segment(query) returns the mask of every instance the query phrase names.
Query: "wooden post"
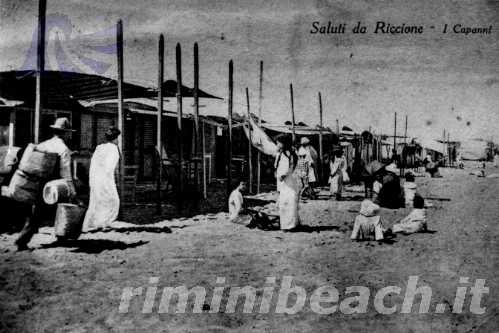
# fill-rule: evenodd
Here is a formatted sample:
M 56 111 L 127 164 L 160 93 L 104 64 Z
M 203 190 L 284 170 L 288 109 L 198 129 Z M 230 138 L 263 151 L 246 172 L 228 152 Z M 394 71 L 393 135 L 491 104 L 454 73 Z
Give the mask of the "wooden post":
M 444 133 L 442 139 L 442 152 L 444 156 L 444 167 L 445 165 L 445 127 L 444 129 Z
M 407 163 L 407 138 L 408 120 L 408 116 L 406 115 L 405 119 L 405 123 L 404 140 L 404 148 L 406 152 L 405 159 L 403 165 L 404 166 L 402 170 L 404 171 L 405 167 Z
M 178 157 L 179 167 L 179 184 L 178 203 L 178 208 L 181 209 L 182 208 L 184 187 L 183 162 L 183 146 L 182 123 L 182 83 L 181 56 L 181 48 L 180 43 L 177 43 L 176 48 L 176 65 L 177 87 L 176 98 L 177 96 L 177 129 L 178 151 L 179 159 Z
M 263 92 L 263 61 L 260 61 L 260 65 L 259 86 L 259 102 L 258 119 L 259 117 L 258 124 L 261 129 L 262 119 L 262 114 Z M 261 154 L 260 150 L 258 150 L 257 155 L 257 193 L 260 193 L 261 173 Z
M 394 118 L 394 129 L 393 144 L 394 146 L 392 154 L 392 158 L 396 156 L 397 149 L 396 145 L 397 121 L 397 114 L 395 111 Z
M 203 195 L 204 199 L 207 199 L 207 182 L 206 165 L 206 161 L 205 157 L 206 153 L 205 142 L 205 124 L 203 120 L 201 127 L 202 132 L 201 135 L 202 156 L 203 168 Z
M 163 101 L 163 95 L 162 86 L 164 79 L 164 37 L 162 33 L 159 38 L 158 51 L 158 95 L 157 118 L 157 159 L 158 163 L 157 168 L 157 202 L 156 211 L 158 215 L 162 213 L 161 184 L 162 184 L 162 170 L 163 164 L 162 157 L 162 123 Z
M 323 125 L 323 116 L 322 101 L 321 94 L 322 93 L 318 92 L 319 110 L 319 157 L 320 163 L 316 167 L 318 171 L 318 178 L 317 180 L 320 184 L 322 180 L 324 175 L 323 173 L 323 169 L 324 169 L 322 164 L 323 162 L 323 135 L 322 131 Z
M 249 184 L 248 190 L 249 188 L 249 193 L 252 193 L 253 172 L 252 159 L 252 138 L 250 118 L 251 116 L 250 109 L 249 94 L 248 87 L 246 87 L 246 92 L 247 110 L 248 124 L 249 134 L 248 139 L 249 137 L 248 148 L 248 160 L 249 180 Z
M 336 121 L 336 133 L 339 139 L 340 133 L 339 121 L 337 118 Z
M 290 93 L 291 107 L 292 125 L 292 137 L 293 145 L 297 144 L 296 143 L 295 124 L 294 102 L 293 90 L 293 86 L 291 82 L 289 86 L 290 88 Z
M 450 144 L 450 133 L 451 132 L 447 131 L 447 152 L 449 155 L 449 166 L 452 166 L 452 162 L 454 162 L 452 160 Z
M 15 132 L 16 118 L 17 112 L 14 107 L 10 112 L 9 127 L 9 147 L 13 147 L 15 144 Z
M 118 95 L 118 128 L 121 132 L 121 134 L 118 138 L 118 148 L 121 154 L 119 166 L 119 176 L 120 198 L 120 202 L 123 206 L 124 192 L 124 181 L 125 161 L 124 140 L 125 136 L 124 127 L 123 93 L 123 79 L 124 75 L 123 70 L 123 25 L 120 19 L 117 24 L 117 69 L 118 79 L 117 83 Z
M 44 71 L 45 63 L 45 37 L 46 15 L 46 0 L 39 0 L 38 23 L 37 56 L 36 86 L 35 108 L 34 121 L 34 143 L 37 144 L 39 143 L 40 130 L 40 117 L 42 109 L 43 98 L 42 93 L 42 79 Z
M 227 196 L 229 196 L 231 192 L 232 188 L 232 176 L 231 172 L 232 150 L 232 123 L 233 101 L 233 62 L 231 59 L 229 62 L 229 67 L 228 90 L 228 142 L 227 147 L 228 151 L 227 158 Z
M 194 140 L 195 144 L 194 151 L 195 161 L 194 165 L 195 169 L 195 187 L 197 192 L 199 192 L 199 184 L 198 180 L 199 176 L 198 164 L 197 160 L 199 153 L 198 147 L 199 143 L 199 98 L 198 94 L 199 88 L 199 65 L 198 48 L 198 44 L 194 42 L 194 88 L 193 92 L 194 104 L 194 123 L 195 127 L 194 132 Z M 202 159 L 204 162 L 204 155 Z

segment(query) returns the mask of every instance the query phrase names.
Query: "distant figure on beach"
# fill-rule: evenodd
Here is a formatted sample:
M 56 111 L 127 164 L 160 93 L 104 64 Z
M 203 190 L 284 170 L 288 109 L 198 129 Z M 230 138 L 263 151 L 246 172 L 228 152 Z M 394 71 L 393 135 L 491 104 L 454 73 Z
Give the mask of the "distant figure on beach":
M 406 207 L 410 207 L 413 205 L 413 201 L 416 194 L 417 186 L 415 182 L 415 178 L 413 174 L 409 172 L 408 171 L 405 175 L 405 181 L 403 186 L 404 190 L 404 195 Z
M 302 137 L 300 141 L 301 146 L 298 151 L 303 150 L 307 154 L 306 158 L 309 164 L 309 172 L 308 176 L 309 180 L 308 180 L 311 187 L 313 189 L 318 179 L 317 166 L 318 168 L 318 154 L 317 152 L 310 143 L 310 140 L 306 137 Z
M 290 136 L 284 134 L 276 137 L 278 152 L 275 162 L 275 172 L 279 194 L 278 202 L 280 219 L 280 229 L 287 231 L 292 231 L 299 227 L 300 223 L 300 220 L 298 212 L 299 208 L 299 194 L 301 190 L 301 186 L 298 178 L 294 171 L 297 161 L 297 156 L 292 147 L 292 140 Z
M 379 175 L 378 178 L 380 180 L 381 186 L 377 198 L 377 203 L 382 207 L 393 209 L 397 209 L 405 206 L 404 194 L 400 182 L 400 178 L 398 175 L 399 170 L 390 166 L 393 164 L 391 164 L 385 167 L 385 172 Z
M 461 153 L 459 153 L 461 152 L 457 153 L 456 159 L 457 167 L 461 169 L 464 169 L 464 164 L 463 162 Z
M 413 209 L 409 215 L 404 218 L 398 223 L 393 225 L 393 233 L 403 233 L 408 234 L 420 232 L 423 232 L 427 230 L 427 226 L 425 204 L 424 200 L 419 194 L 415 194 L 413 201 Z
M 367 200 L 362 201 L 359 213 L 359 215 L 355 218 L 353 230 L 351 235 L 351 239 L 360 241 L 367 240 L 375 240 L 379 241 L 384 239 L 384 234 L 385 230 L 382 224 L 381 218 L 378 213 L 380 208 L 379 206 L 371 201 L 366 199 Z
M 115 141 L 121 133 L 116 127 L 110 127 L 105 134 L 106 142 L 97 146 L 91 160 L 90 166 L 89 177 L 90 193 L 89 206 L 84 219 L 82 231 L 85 232 L 103 229 L 110 227 L 110 224 L 115 221 L 119 214 L 120 201 L 115 180 L 115 171 L 120 158 L 118 147 Z
M 343 156 L 343 152 L 340 147 L 339 149 L 333 151 L 333 159 L 330 163 L 330 176 L 329 180 L 330 188 L 330 195 L 335 197 L 337 200 L 341 200 L 342 195 L 344 175 L 343 172 L 346 162 Z
M 426 172 L 428 172 L 432 178 L 440 178 L 441 176 L 439 172 L 439 170 L 438 163 L 432 161 L 431 155 L 427 155 L 424 161 L 422 162 L 424 163 Z
M 244 203 L 243 194 L 246 190 L 247 186 L 245 181 L 241 181 L 237 187 L 231 193 L 229 197 L 228 203 L 229 215 L 229 220 L 232 222 L 237 222 L 239 217 L 242 212 L 244 208 Z
M 313 167 L 313 161 L 308 150 L 301 146 L 298 150 L 298 159 L 296 168 L 296 172 L 301 182 L 302 191 L 301 192 L 300 197 L 310 198 L 315 199 L 315 194 L 310 184 L 315 181 L 315 177 Z

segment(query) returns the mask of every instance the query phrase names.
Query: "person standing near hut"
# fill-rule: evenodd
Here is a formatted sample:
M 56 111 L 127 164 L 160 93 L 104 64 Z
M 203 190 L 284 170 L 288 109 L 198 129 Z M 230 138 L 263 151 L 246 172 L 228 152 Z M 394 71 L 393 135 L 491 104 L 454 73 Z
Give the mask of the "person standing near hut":
M 296 230 L 300 226 L 299 212 L 298 214 L 299 204 L 300 184 L 294 172 L 295 167 L 297 163 L 297 156 L 293 149 L 291 138 L 287 135 L 279 135 L 276 139 L 278 149 L 278 153 L 276 157 L 275 163 L 277 186 L 279 193 L 279 197 L 278 201 L 280 220 L 280 226 L 281 230 L 290 231 Z
M 330 187 L 330 195 L 335 196 L 336 200 L 341 200 L 343 185 L 343 170 L 345 166 L 345 159 L 342 158 L 343 152 L 340 147 L 339 149 L 333 150 L 333 154 L 334 158 L 330 163 L 330 177 L 329 181 Z
M 73 129 L 72 131 L 69 119 L 64 117 L 62 118 L 57 118 L 54 124 L 50 126 L 53 132 L 53 137 L 37 145 L 36 150 L 47 153 L 54 153 L 59 156 L 58 169 L 58 173 L 60 177 L 66 180 L 69 190 L 69 198 L 74 199 L 76 194 L 71 171 L 71 152 L 65 143 L 71 139 Z M 18 238 L 15 243 L 19 251 L 26 250 L 28 249 L 28 243 L 39 228 L 42 220 L 42 213 L 45 206 L 41 198 L 33 205 L 31 214 L 27 217 L 26 222 Z
M 300 151 L 302 148 L 306 151 L 307 155 L 307 159 L 309 162 L 309 183 L 312 188 L 313 189 L 318 177 L 317 178 L 318 172 L 317 174 L 318 158 L 318 154 L 317 152 L 310 143 L 310 140 L 306 137 L 302 137 L 300 141 L 301 146 Z
M 89 206 L 84 219 L 82 232 L 86 232 L 109 228 L 111 223 L 115 221 L 119 213 L 120 201 L 115 180 L 115 171 L 119 161 L 120 155 L 116 140 L 121 133 L 116 127 L 110 127 L 105 134 L 106 142 L 97 146 L 91 160 L 89 176 L 90 193 Z

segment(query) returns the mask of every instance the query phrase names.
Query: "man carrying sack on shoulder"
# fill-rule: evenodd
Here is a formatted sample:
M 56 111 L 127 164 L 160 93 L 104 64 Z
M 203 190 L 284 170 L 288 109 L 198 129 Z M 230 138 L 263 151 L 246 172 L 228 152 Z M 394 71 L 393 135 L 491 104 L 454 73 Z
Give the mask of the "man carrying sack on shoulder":
M 71 199 L 75 198 L 76 194 L 71 171 L 71 152 L 66 143 L 71 137 L 73 131 L 71 128 L 68 118 L 58 118 L 51 127 L 53 132 L 53 137 L 37 145 L 36 150 L 40 152 L 58 154 L 58 162 L 54 171 L 55 174 L 66 180 L 68 185 Z M 43 202 L 41 190 L 36 201 L 32 207 L 32 212 L 27 218 L 24 226 L 18 238 L 15 243 L 19 251 L 28 249 L 28 244 L 33 236 L 38 230 L 42 221 Z M 46 181 L 51 180 L 46 178 Z

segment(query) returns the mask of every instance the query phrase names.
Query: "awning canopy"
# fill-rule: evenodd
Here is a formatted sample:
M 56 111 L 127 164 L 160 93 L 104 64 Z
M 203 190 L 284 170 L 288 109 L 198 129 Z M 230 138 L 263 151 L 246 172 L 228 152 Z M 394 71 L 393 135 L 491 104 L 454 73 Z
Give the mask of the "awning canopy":
M 80 101 L 94 101 L 116 99 L 118 92 L 116 80 L 96 75 L 62 71 L 44 71 L 42 79 L 42 92 L 44 99 L 44 105 L 58 104 L 65 103 L 69 100 Z M 24 70 L 26 71 L 14 71 L 0 72 L 0 96 L 4 101 L 5 105 L 7 100 L 17 101 L 21 101 L 28 105 L 33 105 L 35 100 L 36 76 L 36 71 Z M 151 98 L 157 96 L 157 89 L 145 87 L 140 85 L 123 82 L 123 98 Z M 172 80 L 168 80 L 163 83 L 164 97 L 172 97 L 176 96 L 176 82 Z M 181 92 L 183 97 L 193 97 L 193 89 L 182 85 Z M 199 89 L 198 97 L 219 99 L 220 98 L 209 94 Z

